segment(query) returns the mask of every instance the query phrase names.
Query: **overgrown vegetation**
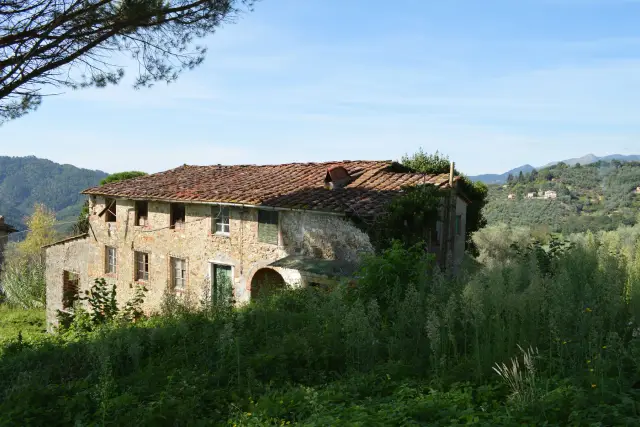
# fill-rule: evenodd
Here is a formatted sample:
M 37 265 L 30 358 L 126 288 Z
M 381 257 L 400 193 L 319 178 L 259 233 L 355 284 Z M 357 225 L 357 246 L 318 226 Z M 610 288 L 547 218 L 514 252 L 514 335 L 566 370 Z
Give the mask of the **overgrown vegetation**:
M 479 181 L 475 182 L 455 169 L 454 173 L 461 176 L 458 187 L 462 193 L 469 201 L 466 214 L 466 237 L 468 249 L 475 254 L 475 248 L 472 240 L 471 235 L 486 225 L 486 221 L 484 215 L 484 208 L 487 202 L 488 193 L 488 189 L 487 185 Z M 425 152 L 420 148 L 417 152 L 411 155 L 406 155 L 402 157 L 401 162 L 403 165 L 415 171 L 430 174 L 450 173 L 450 161 L 447 156 L 437 151 L 433 154 L 429 154 Z
M 579 164 L 571 167 L 563 163 L 508 179 L 506 186 L 491 186 L 485 215 L 489 224 L 505 223 L 516 226 L 549 225 L 553 231 L 562 232 L 566 234 L 601 230 L 614 230 L 622 225 L 634 225 L 638 220 L 638 209 L 640 209 L 640 195 L 634 191 L 640 184 L 640 162 L 620 162 L 615 160 L 610 162 L 601 161 L 583 166 Z M 551 189 L 557 193 L 558 198 L 554 200 L 527 199 L 526 194 L 534 192 L 538 194 Z M 508 194 L 513 194 L 515 199 L 508 199 Z
M 133 324 L 106 322 L 93 326 L 92 331 L 6 345 L 0 356 L 0 425 L 286 425 L 466 425 L 635 425 L 640 414 L 640 292 L 640 255 L 638 235 L 624 229 L 617 237 L 591 234 L 575 239 L 574 245 L 542 244 L 548 262 L 543 266 L 537 249 L 512 251 L 499 263 L 479 245 L 486 267 L 453 278 L 439 272 L 425 251 L 396 245 L 364 262 L 357 287 L 339 286 L 326 293 L 313 288 L 281 292 L 238 310 L 180 310 L 178 300 L 165 305 L 165 313 Z
M 49 244 L 55 241 L 59 236 L 54 226 L 56 222 L 55 213 L 42 204 L 37 204 L 32 215 L 27 218 L 26 223 L 30 231 L 24 239 L 17 243 L 9 243 L 6 248 L 3 270 L 0 276 L 0 291 L 7 304 L 27 309 L 44 307 L 46 294 L 45 271 L 45 265 L 41 250 L 42 246 Z

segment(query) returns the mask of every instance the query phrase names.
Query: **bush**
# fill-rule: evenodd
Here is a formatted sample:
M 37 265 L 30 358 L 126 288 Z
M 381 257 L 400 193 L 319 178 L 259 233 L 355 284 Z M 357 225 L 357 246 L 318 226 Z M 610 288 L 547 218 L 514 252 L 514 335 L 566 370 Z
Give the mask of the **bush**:
M 107 322 L 82 335 L 48 338 L 37 344 L 16 344 L 0 356 L 0 425 L 40 424 L 44 425 L 93 424 L 140 425 L 282 425 L 288 422 L 309 425 L 359 424 L 364 425 L 457 425 L 468 422 L 483 425 L 512 425 L 524 422 L 537 425 L 632 425 L 638 414 L 638 392 L 632 387 L 640 378 L 640 257 L 608 250 L 616 246 L 594 235 L 570 248 L 555 253 L 544 273 L 535 254 L 518 254 L 507 263 L 499 263 L 452 278 L 429 268 L 429 260 L 421 250 L 396 247 L 366 261 L 355 290 L 340 286 L 325 294 L 312 288 L 282 291 L 236 310 L 174 311 L 173 316 L 155 316 L 134 323 Z M 494 370 L 495 365 L 506 366 L 522 386 L 511 387 Z M 524 360 L 519 347 L 530 351 L 535 357 L 532 370 Z

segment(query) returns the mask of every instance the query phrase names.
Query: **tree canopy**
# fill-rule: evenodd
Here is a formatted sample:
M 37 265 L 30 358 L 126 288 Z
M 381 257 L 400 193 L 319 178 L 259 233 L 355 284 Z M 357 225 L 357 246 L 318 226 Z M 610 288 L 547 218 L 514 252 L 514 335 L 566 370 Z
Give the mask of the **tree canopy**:
M 470 201 L 467 207 L 466 236 L 468 246 L 471 251 L 475 251 L 471 239 L 471 234 L 484 226 L 486 222 L 482 214 L 482 209 L 486 203 L 488 192 L 488 187 L 480 181 L 474 182 L 466 176 L 454 169 L 454 174 L 459 174 L 462 178 L 459 182 L 459 188 Z M 433 154 L 425 153 L 421 147 L 412 155 L 405 154 L 401 159 L 401 163 L 409 168 L 419 172 L 432 174 L 449 173 L 450 169 L 450 160 L 447 156 L 437 151 Z
M 193 42 L 213 33 L 224 23 L 233 22 L 243 10 L 250 10 L 255 0 L 5 0 L 0 3 L 0 122 L 18 117 L 38 107 L 49 88 L 67 87 L 71 88 L 100 87 L 119 83 L 124 75 L 124 68 L 113 63 L 121 52 L 138 62 L 138 75 L 135 81 L 135 87 L 151 86 L 156 81 L 174 81 L 180 72 L 198 66 L 205 58 L 206 48 Z
M 139 177 L 148 175 L 146 172 L 138 171 L 126 171 L 122 172 L 111 174 L 104 178 L 100 181 L 100 185 L 104 185 L 110 183 Z

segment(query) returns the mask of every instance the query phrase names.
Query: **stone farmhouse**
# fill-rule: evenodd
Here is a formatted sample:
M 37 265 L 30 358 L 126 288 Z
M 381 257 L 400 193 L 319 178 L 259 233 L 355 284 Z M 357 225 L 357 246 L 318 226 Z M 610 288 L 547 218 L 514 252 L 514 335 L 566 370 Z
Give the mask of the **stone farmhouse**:
M 8 240 L 8 235 L 12 233 L 17 231 L 16 229 L 5 222 L 4 217 L 0 215 L 0 271 L 2 271 L 2 266 L 4 259 L 4 249 L 6 244 Z
M 236 304 L 245 303 L 256 296 L 265 284 L 300 286 L 323 285 L 352 274 L 361 255 L 373 251 L 368 235 L 350 221 L 350 216 L 371 222 L 405 186 L 434 185 L 448 192 L 432 247 L 440 258 L 457 264 L 464 256 L 467 200 L 457 188 L 458 178 L 452 174 L 428 175 L 413 172 L 392 161 L 345 161 L 325 163 L 308 163 L 259 166 L 182 166 L 168 171 L 87 189 L 83 193 L 89 196 L 89 232 L 46 246 L 47 318 L 49 327 L 55 325 L 57 310 L 67 310 L 72 304 L 69 295 L 89 289 L 95 278 L 105 278 L 107 283 L 116 285 L 118 299 L 121 304 L 132 296 L 138 283 L 148 288 L 144 309 L 151 311 L 158 308 L 166 291 L 184 296 L 189 293 L 215 301 L 228 285 Z

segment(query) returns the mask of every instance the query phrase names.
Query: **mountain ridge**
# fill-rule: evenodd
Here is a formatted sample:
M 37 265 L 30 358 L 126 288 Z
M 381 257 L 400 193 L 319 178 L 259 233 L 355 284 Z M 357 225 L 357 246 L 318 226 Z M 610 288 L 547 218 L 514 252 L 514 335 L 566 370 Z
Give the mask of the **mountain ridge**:
M 103 171 L 80 168 L 69 164 L 62 164 L 33 156 L 16 157 L 0 156 L 0 214 L 5 217 L 6 222 L 19 229 L 25 229 L 24 218 L 32 212 L 35 203 L 43 203 L 55 212 L 59 220 L 66 221 L 75 219 L 80 211 L 84 198 L 80 191 L 97 184 L 109 174 Z
M 551 162 L 539 167 L 534 167 L 529 164 L 523 165 L 512 169 L 502 174 L 482 174 L 468 177 L 474 181 L 480 181 L 486 184 L 505 184 L 510 173 L 516 177 L 521 172 L 526 173 L 534 169 L 538 170 L 559 164 L 560 163 L 564 163 L 570 166 L 574 166 L 579 163 L 583 165 L 594 163 L 598 161 L 606 161 L 617 160 L 625 162 L 630 161 L 640 161 L 640 155 L 628 155 L 614 154 L 603 156 L 597 156 L 592 153 L 590 153 L 580 157 Z

